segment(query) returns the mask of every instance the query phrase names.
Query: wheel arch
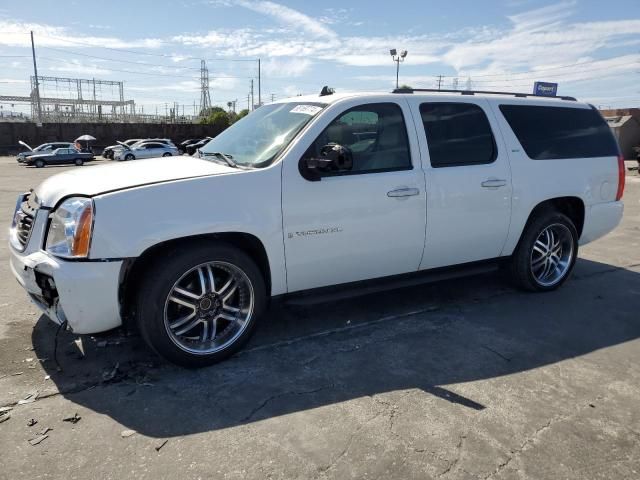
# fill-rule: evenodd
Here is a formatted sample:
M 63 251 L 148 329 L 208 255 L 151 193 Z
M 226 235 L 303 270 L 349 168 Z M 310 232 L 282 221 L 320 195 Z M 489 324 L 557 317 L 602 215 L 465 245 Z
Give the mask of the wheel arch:
M 177 238 L 158 243 L 146 249 L 140 256 L 124 260 L 119 279 L 119 295 L 120 311 L 124 327 L 128 328 L 132 326 L 135 315 L 135 304 L 137 288 L 142 280 L 145 271 L 154 259 L 169 254 L 177 248 L 184 248 L 190 245 L 213 241 L 224 242 L 241 249 L 253 259 L 263 276 L 267 290 L 267 296 L 271 296 L 271 268 L 266 249 L 262 241 L 254 235 L 244 232 L 216 232 L 216 233 L 197 235 Z
M 531 211 L 523 228 L 518 241 L 519 244 L 526 230 L 536 216 L 545 211 L 552 210 L 557 211 L 567 216 L 573 223 L 578 234 L 578 239 L 581 237 L 584 226 L 586 208 L 584 202 L 581 198 L 574 196 L 567 196 L 563 197 L 557 197 L 548 199 L 541 202 L 534 206 Z

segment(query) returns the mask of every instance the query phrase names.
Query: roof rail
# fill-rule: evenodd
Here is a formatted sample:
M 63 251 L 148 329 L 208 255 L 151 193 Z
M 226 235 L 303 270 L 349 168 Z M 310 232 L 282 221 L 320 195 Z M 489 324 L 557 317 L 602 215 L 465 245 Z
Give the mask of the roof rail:
M 569 96 L 544 96 L 532 94 L 512 92 L 485 91 L 471 90 L 458 90 L 436 89 L 406 88 L 397 88 L 392 91 L 392 93 L 404 93 L 425 92 L 448 93 L 458 93 L 462 95 L 489 94 L 487 95 L 510 95 L 521 98 L 531 97 L 542 98 L 555 98 L 570 101 L 577 101 L 576 98 Z

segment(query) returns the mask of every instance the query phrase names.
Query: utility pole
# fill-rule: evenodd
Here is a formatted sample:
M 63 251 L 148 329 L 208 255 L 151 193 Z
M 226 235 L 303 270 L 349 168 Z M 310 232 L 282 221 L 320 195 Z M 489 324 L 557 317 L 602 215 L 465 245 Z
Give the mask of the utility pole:
M 35 88 L 35 92 L 37 105 L 38 123 L 41 124 L 42 122 L 42 111 L 40 94 L 39 87 L 39 81 L 38 76 L 36 59 L 35 52 L 34 40 L 33 31 L 30 32 L 31 39 L 32 53 L 34 70 Z
M 252 110 L 250 108 L 250 94 L 248 94 L 247 97 L 247 109 L 248 111 Z
M 459 80 L 457 77 L 455 78 L 454 78 L 452 82 L 452 86 L 453 90 L 458 90 Z
M 260 106 L 262 105 L 261 98 L 261 60 L 262 59 L 258 58 L 258 105 Z
M 250 110 L 253 111 L 255 103 L 254 102 L 254 81 L 255 80 L 251 79 L 250 96 L 251 94 L 251 106 Z
M 270 94 L 271 98 L 271 102 L 274 102 L 275 98 L 275 94 L 273 93 Z
M 438 75 L 437 80 L 437 89 L 440 90 L 441 90 L 441 88 L 443 80 L 443 75 Z
M 403 50 L 398 54 L 397 50 L 395 48 L 390 50 L 390 55 L 392 56 L 392 60 L 396 63 L 396 88 L 399 88 L 399 67 L 400 63 L 404 61 L 407 55 L 407 50 Z
M 200 104 L 201 114 L 205 114 L 212 107 L 209 86 L 209 73 L 206 64 L 205 60 L 201 60 L 201 95 Z

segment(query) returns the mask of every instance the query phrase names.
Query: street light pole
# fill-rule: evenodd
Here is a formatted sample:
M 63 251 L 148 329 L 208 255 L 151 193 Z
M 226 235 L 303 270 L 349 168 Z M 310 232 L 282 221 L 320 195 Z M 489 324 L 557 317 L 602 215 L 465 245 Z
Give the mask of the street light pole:
M 392 59 L 396 64 L 396 88 L 399 88 L 399 67 L 400 63 L 404 61 L 408 53 L 407 50 L 403 50 L 398 54 L 397 50 L 395 49 L 391 49 L 390 52 L 391 57 L 392 55 Z

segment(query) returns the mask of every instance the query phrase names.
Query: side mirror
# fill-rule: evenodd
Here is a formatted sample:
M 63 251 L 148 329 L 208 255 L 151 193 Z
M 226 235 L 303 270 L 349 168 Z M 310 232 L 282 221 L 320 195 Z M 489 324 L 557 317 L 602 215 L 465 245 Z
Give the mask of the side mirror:
M 303 157 L 299 163 L 299 170 L 304 179 L 311 181 L 318 181 L 322 178 L 322 173 L 328 173 L 353 170 L 353 156 L 350 149 L 341 145 L 334 143 L 330 143 L 320 148 L 320 157 Z

